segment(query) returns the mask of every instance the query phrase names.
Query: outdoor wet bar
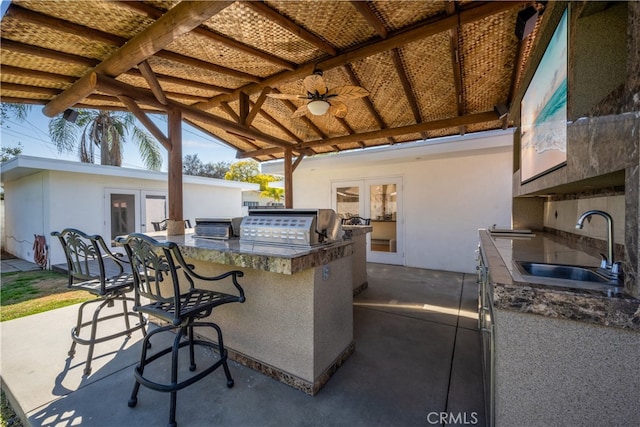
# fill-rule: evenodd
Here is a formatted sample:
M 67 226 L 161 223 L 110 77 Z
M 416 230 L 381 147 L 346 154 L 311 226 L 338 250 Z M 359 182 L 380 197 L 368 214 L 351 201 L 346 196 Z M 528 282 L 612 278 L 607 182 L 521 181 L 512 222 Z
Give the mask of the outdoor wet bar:
M 240 270 L 245 273 L 241 281 L 246 297 L 245 304 L 231 304 L 214 310 L 212 320 L 222 327 L 229 358 L 311 395 L 315 394 L 354 350 L 353 331 L 353 263 L 354 241 L 344 239 L 339 222 L 332 218 L 330 210 L 307 211 L 278 209 L 268 213 L 255 212 L 242 219 L 239 238 L 216 239 L 191 233 L 169 236 L 153 232 L 154 239 L 171 241 L 178 244 L 187 262 L 193 265 L 199 274 L 213 276 L 232 270 Z M 292 224 L 303 224 L 309 234 L 297 242 L 273 242 L 292 233 Z M 321 216 L 329 214 L 329 220 L 322 220 Z M 213 335 L 204 338 L 215 340 Z

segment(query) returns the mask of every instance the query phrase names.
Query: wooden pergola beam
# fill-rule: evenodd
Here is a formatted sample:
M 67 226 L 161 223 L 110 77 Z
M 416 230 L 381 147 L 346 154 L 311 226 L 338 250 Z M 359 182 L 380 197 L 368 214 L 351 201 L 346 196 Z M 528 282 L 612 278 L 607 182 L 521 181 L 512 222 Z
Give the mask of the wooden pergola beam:
M 158 102 L 150 91 L 146 89 L 134 87 L 110 77 L 90 72 L 89 76 L 93 76 L 91 80 L 95 80 L 94 87 L 103 92 L 111 94 L 116 96 L 123 95 L 131 97 L 138 102 L 166 111 L 173 109 L 179 109 L 184 117 L 207 123 L 229 132 L 266 143 L 277 147 L 286 148 L 295 148 L 291 143 L 263 133 L 259 131 L 222 118 L 188 105 L 182 104 L 173 100 L 168 100 L 168 105 L 164 106 Z
M 340 125 L 346 130 L 348 134 L 355 134 L 355 132 L 347 122 L 344 118 L 335 117 Z M 360 147 L 361 148 L 365 148 L 366 144 L 362 141 L 357 141 L 357 143 Z M 331 146 L 336 150 L 340 151 L 340 148 L 336 145 Z
M 338 52 L 335 48 L 316 35 L 303 28 L 290 19 L 284 16 L 261 1 L 250 1 L 242 3 L 246 6 L 282 27 L 326 53 L 333 56 Z
M 267 119 L 270 123 L 279 128 L 289 136 L 293 140 L 297 142 L 301 142 L 303 141 L 299 138 L 277 120 L 264 111 L 260 111 L 261 115 Z M 238 123 L 242 125 L 240 122 L 241 117 L 234 111 L 228 103 L 224 102 L 219 106 L 230 116 Z M 306 149 L 304 150 L 296 150 L 296 152 L 300 152 L 308 154 L 312 154 L 310 149 Z M 294 146 L 290 143 L 290 147 L 285 147 L 279 148 L 277 152 L 281 152 L 286 149 Z M 249 125 L 243 124 L 247 127 Z M 257 130 L 256 128 L 252 127 L 253 128 Z
M 7 82 L 2 82 L 2 90 L 5 91 L 30 92 L 45 95 L 56 96 L 63 91 L 61 89 L 45 87 L 36 86 L 20 84 Z
M 112 77 L 120 75 L 159 51 L 181 36 L 187 33 L 231 3 L 227 1 L 206 2 L 200 1 L 183 1 L 171 9 L 159 19 L 130 40 L 123 46 L 96 67 L 94 71 Z M 87 96 L 92 92 L 86 90 L 90 87 L 87 81 L 89 75 L 85 75 L 64 92 L 46 105 L 43 110 L 45 115 L 53 117 Z
M 57 18 L 24 8 L 22 6 L 12 3 L 7 10 L 6 15 L 21 20 L 19 21 L 29 22 L 41 26 L 53 29 L 95 41 L 106 43 L 112 45 L 122 46 L 127 40 L 120 36 L 95 29 Z
M 249 98 L 247 94 L 243 92 L 239 93 L 238 108 L 239 123 L 242 125 L 247 125 L 247 117 L 249 113 Z
M 4 64 L 0 64 L 0 74 L 9 74 L 17 76 L 27 77 L 46 80 L 59 82 L 72 83 L 76 81 L 78 77 L 43 71 L 33 70 Z
M 194 67 L 203 69 L 237 78 L 239 79 L 257 83 L 262 80 L 260 77 L 247 73 L 218 65 L 217 64 L 204 61 L 194 58 L 168 51 L 163 50 L 157 52 L 154 56 L 171 61 L 180 63 Z
M 259 110 L 258 113 L 265 119 L 275 126 L 279 128 L 282 132 L 286 133 L 289 138 L 294 141 L 298 142 L 302 142 L 302 140 L 290 130 L 280 122 L 270 115 L 270 114 L 263 110 Z M 255 110 L 255 103 L 254 108 Z
M 331 138 L 325 140 L 305 142 L 298 144 L 296 148 L 309 148 L 317 146 L 339 144 L 355 142 L 360 139 L 364 140 L 382 138 L 389 136 L 395 136 L 441 129 L 445 128 L 471 124 L 480 123 L 497 119 L 494 111 L 479 113 L 421 123 L 394 128 L 367 132 Z
M 231 93 L 217 96 L 204 103 L 196 104 L 197 107 L 204 110 L 216 107 L 222 101 L 231 101 L 237 98 L 237 93 L 243 91 L 250 95 L 258 92 L 265 87 L 277 87 L 280 82 L 300 79 L 312 73 L 316 68 L 324 71 L 399 47 L 416 40 L 428 37 L 448 30 L 460 24 L 470 23 L 513 8 L 526 4 L 526 1 L 503 1 L 499 2 L 491 2 L 461 11 L 456 15 L 434 19 L 430 18 L 416 23 L 389 35 L 389 37 L 375 42 L 365 44 L 337 55 L 330 58 L 304 64 L 291 71 L 284 71 L 266 78 L 261 82 L 246 85 L 235 90 Z
M 257 114 L 261 111 L 262 106 L 267 99 L 267 95 L 271 92 L 271 88 L 266 87 L 262 91 L 255 103 L 251 107 L 250 111 L 245 119 L 245 123 L 247 126 L 250 125 L 255 118 Z M 251 103 L 249 100 L 249 106 Z
M 207 134 L 211 134 L 211 132 L 199 124 L 188 118 L 185 118 L 185 121 L 195 128 L 200 130 L 204 133 Z M 218 139 L 223 143 L 224 143 L 230 147 L 228 148 L 230 148 L 237 151 L 239 149 L 238 148 L 228 143 L 222 139 Z M 247 144 L 248 144 L 256 149 L 260 148 L 255 144 L 248 140 L 245 140 Z M 277 157 L 273 156 L 269 156 L 272 158 L 270 159 L 274 159 Z
M 364 102 L 365 106 L 369 113 L 374 119 L 380 129 L 386 129 L 387 126 L 380 114 L 376 109 L 368 95 L 361 100 Z M 350 80 L 353 85 L 358 86 L 362 86 L 362 82 L 360 80 L 356 75 L 350 65 L 346 63 L 344 67 Z M 396 143 L 395 139 L 390 137 L 386 139 L 391 145 Z
M 163 146 L 166 150 L 171 151 L 172 147 L 172 142 L 168 138 L 151 120 L 142 109 L 141 110 L 132 98 L 123 95 L 119 95 L 118 98 L 145 127 Z
M 457 26 L 449 30 L 450 48 L 450 52 L 453 71 L 454 83 L 456 98 L 457 112 L 459 116 L 463 115 L 466 112 L 464 107 L 466 104 L 464 98 L 462 76 L 462 67 L 460 62 L 459 43 L 459 27 Z M 445 10 L 448 15 L 454 15 L 456 12 L 455 0 L 448 0 L 445 4 Z M 460 129 L 460 134 L 464 134 L 466 129 L 462 126 Z
M 295 64 L 278 57 L 245 44 L 220 34 L 213 32 L 201 26 L 194 29 L 193 33 L 241 52 L 251 55 L 278 66 L 287 70 L 291 70 L 295 69 Z M 136 0 L 134 1 L 120 1 L 119 4 L 127 7 L 130 9 L 143 14 L 153 19 L 157 19 L 162 16 L 163 12 L 148 4 Z
M 143 76 L 147 82 L 152 92 L 156 98 L 161 104 L 165 105 L 169 104 L 167 98 L 160 84 L 147 60 L 145 60 L 138 64 L 138 68 Z
M 446 128 L 485 122 L 497 119 L 494 111 L 490 111 L 485 112 L 437 120 L 387 129 L 365 132 L 320 140 L 300 143 L 296 144 L 293 149 L 309 148 L 323 146 L 336 145 L 356 142 L 359 140 L 366 140 L 390 137 L 436 130 Z M 242 153 L 240 158 L 256 157 L 268 154 L 274 154 L 271 148 L 257 151 Z
M 413 90 L 413 86 L 409 80 L 398 49 L 394 47 L 391 51 L 393 63 L 397 74 L 402 86 L 408 103 L 411 109 L 416 123 L 422 123 L 422 115 Z M 421 132 L 422 139 L 427 139 L 427 136 L 425 132 Z
M 359 0 L 351 0 L 352 5 L 374 29 L 382 39 L 388 37 L 388 32 L 386 27 L 383 22 L 380 21 L 369 3 L 365 1 Z
M 155 73 L 156 77 L 160 82 L 174 84 L 180 86 L 185 86 L 191 88 L 202 89 L 215 92 L 226 93 L 231 93 L 232 89 L 220 86 L 193 80 L 190 80 L 178 77 Z M 133 68 L 122 74 L 145 78 L 138 69 Z
M 11 51 L 36 57 L 40 57 L 68 63 L 72 63 L 90 68 L 99 65 L 100 62 L 97 60 L 80 56 L 31 45 L 3 38 L 0 41 L 3 50 Z
M 305 156 L 304 154 L 300 154 L 293 163 L 292 166 L 292 171 L 295 172 L 295 170 L 299 165 L 301 163 Z
M 370 3 L 363 1 L 355 0 L 351 0 L 351 3 L 355 8 L 375 30 L 382 39 L 388 38 L 388 31 L 385 25 L 378 17 L 375 13 Z M 386 128 L 386 126 L 380 115 L 373 105 L 369 97 L 363 97 L 363 101 L 367 109 L 381 129 Z M 354 85 L 358 86 L 362 86 L 362 84 L 353 71 L 350 64 L 345 64 L 344 67 L 347 72 L 349 78 Z M 359 141 L 358 143 L 362 148 L 366 148 L 366 143 Z M 388 138 L 388 143 L 393 144 L 396 142 L 393 138 Z
M 56 18 L 23 8 L 12 4 L 8 10 L 8 14 L 17 19 L 78 36 L 91 40 L 96 40 L 108 44 L 116 46 L 122 46 L 128 42 L 126 38 L 84 26 L 68 21 Z M 173 61 L 239 78 L 253 82 L 258 82 L 262 79 L 253 75 L 224 67 L 172 52 L 161 50 L 154 55 L 168 60 Z M 163 14 L 158 11 L 159 16 Z
M 0 73 L 41 79 L 59 82 L 74 83 L 79 77 L 23 68 L 2 64 L 0 67 Z M 155 74 L 157 80 L 161 82 L 170 83 L 195 88 L 224 93 L 231 93 L 231 89 L 176 77 L 159 74 Z M 60 52 L 48 50 L 49 58 L 54 60 L 65 61 L 68 55 Z M 165 92 L 168 94 L 173 94 L 192 99 L 195 101 L 205 101 L 209 99 L 184 93 L 172 92 Z M 23 53 L 30 55 L 37 55 L 35 46 L 23 45 L 24 49 Z M 123 74 L 144 78 L 140 70 L 134 68 L 129 70 Z M 76 56 L 76 59 L 83 61 L 83 65 L 89 66 L 89 63 L 96 63 L 97 61 L 87 58 Z

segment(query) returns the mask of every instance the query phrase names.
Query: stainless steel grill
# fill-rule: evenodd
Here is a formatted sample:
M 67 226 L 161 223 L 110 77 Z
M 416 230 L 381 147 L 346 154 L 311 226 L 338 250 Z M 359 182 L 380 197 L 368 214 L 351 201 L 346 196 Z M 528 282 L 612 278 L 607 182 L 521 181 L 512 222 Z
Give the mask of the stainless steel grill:
M 335 212 L 329 209 L 252 209 L 248 216 L 244 217 L 240 226 L 240 241 L 287 246 L 300 246 L 309 247 L 336 242 L 342 239 L 342 231 L 340 221 Z
M 195 218 L 194 237 L 222 240 L 237 238 L 239 234 L 239 230 L 242 219 L 241 217 L 234 218 Z

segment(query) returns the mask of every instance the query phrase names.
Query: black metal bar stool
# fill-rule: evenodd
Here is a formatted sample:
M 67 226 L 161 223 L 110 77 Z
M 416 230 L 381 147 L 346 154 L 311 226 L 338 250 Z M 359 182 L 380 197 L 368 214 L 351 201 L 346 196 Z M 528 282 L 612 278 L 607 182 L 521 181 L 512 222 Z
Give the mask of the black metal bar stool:
M 88 345 L 88 353 L 84 372 L 85 376 L 91 374 L 91 364 L 95 344 L 100 343 L 123 336 L 130 337 L 133 332 L 139 329 L 146 335 L 146 320 L 141 313 L 129 311 L 128 302 L 134 303 L 134 299 L 125 295 L 133 290 L 134 280 L 129 264 L 126 260 L 111 252 L 102 237 L 98 235 L 89 235 L 77 229 L 68 228 L 60 232 L 51 232 L 52 236 L 58 237 L 63 248 L 67 262 L 68 280 L 68 288 L 87 291 L 99 298 L 82 303 L 79 308 L 76 326 L 71 331 L 72 343 L 68 355 L 74 357 L 76 344 Z M 107 336 L 97 337 L 99 323 L 120 317 L 124 319 L 125 328 Z M 122 311 L 104 316 L 100 315 L 104 307 L 112 307 L 116 301 L 122 301 Z M 97 304 L 90 321 L 83 321 L 85 307 Z M 132 326 L 128 318 L 133 315 L 139 322 Z M 89 338 L 85 335 L 83 330 L 90 325 Z
M 351 216 L 353 217 L 346 218 L 342 218 L 341 222 L 343 226 L 344 225 L 370 225 L 370 218 L 364 218 L 357 216 Z
M 200 276 L 184 259 L 178 246 L 171 242 L 159 242 L 143 234 L 134 233 L 125 238 L 117 238 L 118 242 L 123 244 L 133 267 L 134 275 L 136 305 L 135 310 L 158 318 L 169 324 L 160 327 L 149 332 L 143 342 L 140 362 L 133 372 L 136 380 L 128 405 L 133 408 L 137 403 L 137 396 L 140 385 L 159 391 L 171 393 L 169 426 L 176 426 L 176 403 L 177 391 L 198 381 L 222 366 L 227 379 L 227 387 L 231 388 L 234 384 L 227 363 L 227 351 L 224 347 L 221 328 L 216 324 L 208 321 L 196 321 L 210 316 L 214 308 L 223 304 L 245 301 L 244 291 L 236 279 L 243 276 L 242 271 L 231 271 L 215 277 Z M 179 348 L 189 345 L 189 370 L 193 373 L 196 369 L 194 345 L 216 349 L 220 357 L 198 373 L 178 382 L 178 364 Z M 169 383 L 156 382 L 145 376 L 145 367 L 168 353 L 171 353 L 171 370 Z M 218 281 L 229 277 L 238 294 L 234 295 L 216 291 L 196 288 L 193 279 L 204 281 Z M 157 334 L 177 330 L 173 345 L 148 356 L 149 339 Z M 194 334 L 195 327 L 210 327 L 216 331 L 218 342 L 195 339 Z M 144 303 L 141 298 L 147 298 L 150 302 Z

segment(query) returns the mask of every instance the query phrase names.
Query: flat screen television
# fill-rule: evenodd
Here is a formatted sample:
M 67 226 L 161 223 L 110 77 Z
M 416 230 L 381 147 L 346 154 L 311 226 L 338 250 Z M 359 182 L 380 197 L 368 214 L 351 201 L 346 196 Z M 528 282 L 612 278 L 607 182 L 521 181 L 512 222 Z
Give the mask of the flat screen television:
M 566 9 L 547 47 L 521 102 L 521 160 L 520 164 L 521 182 L 525 183 L 566 165 L 567 113 L 567 12 Z

